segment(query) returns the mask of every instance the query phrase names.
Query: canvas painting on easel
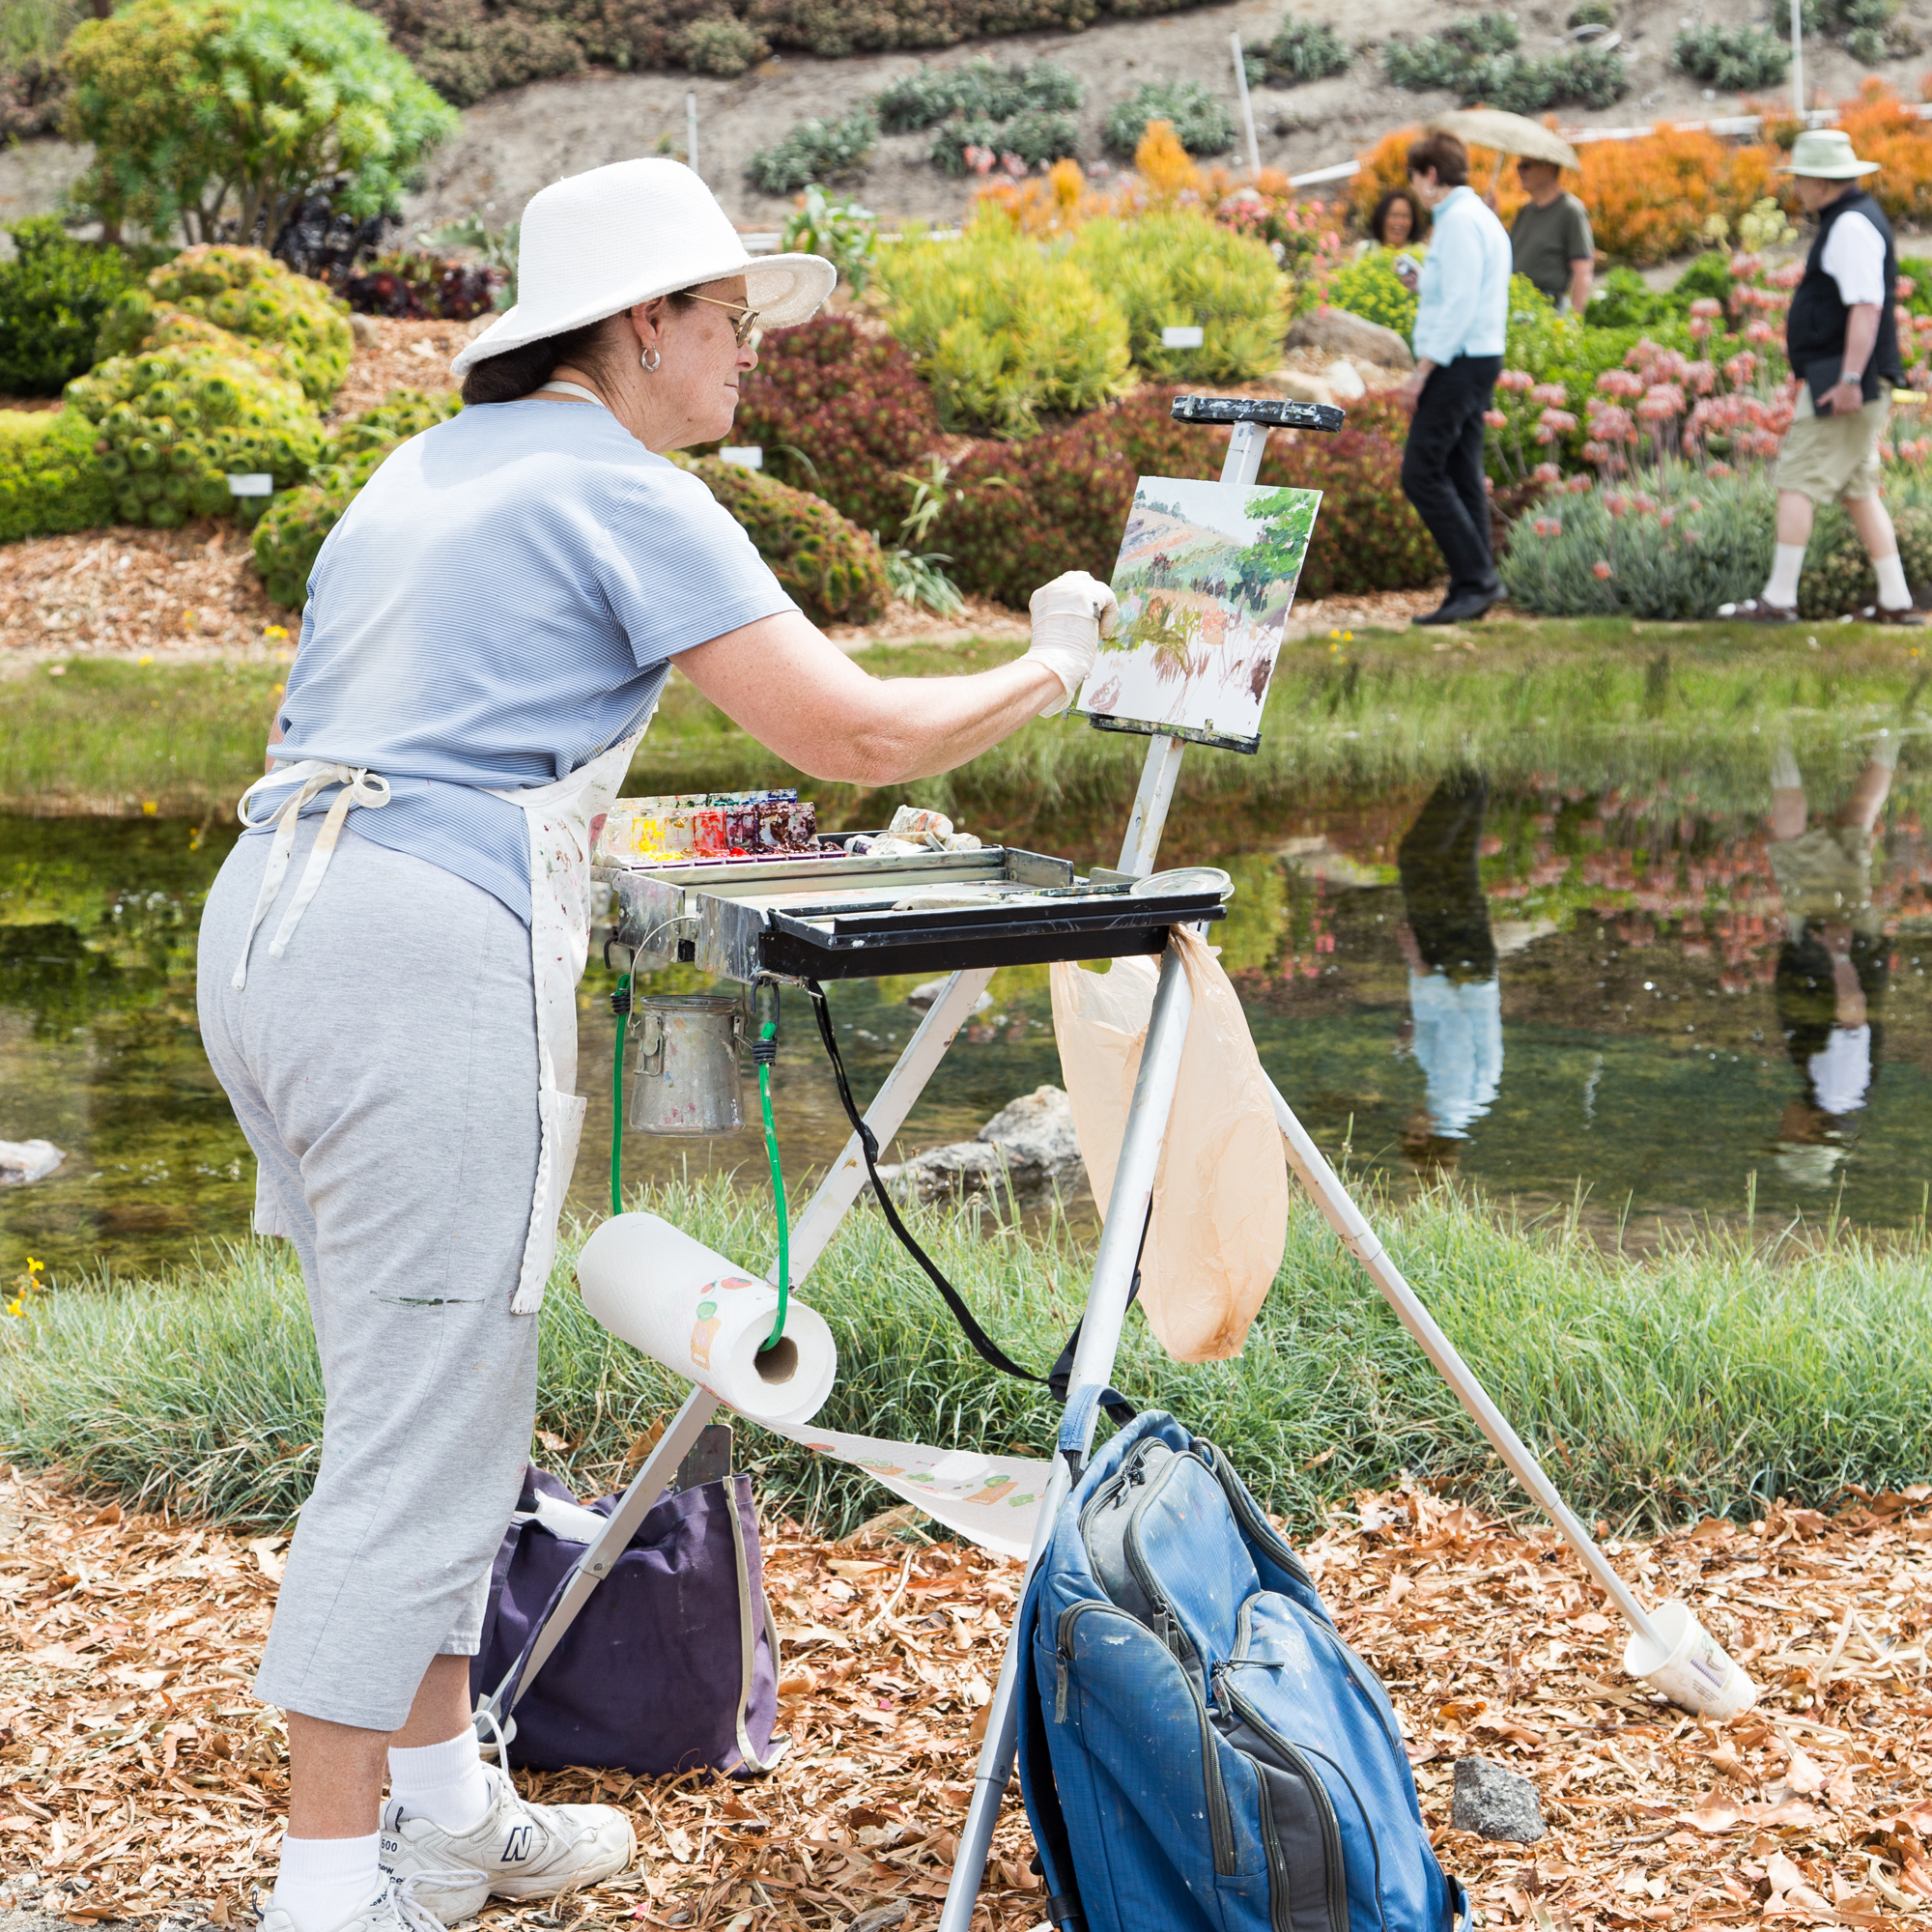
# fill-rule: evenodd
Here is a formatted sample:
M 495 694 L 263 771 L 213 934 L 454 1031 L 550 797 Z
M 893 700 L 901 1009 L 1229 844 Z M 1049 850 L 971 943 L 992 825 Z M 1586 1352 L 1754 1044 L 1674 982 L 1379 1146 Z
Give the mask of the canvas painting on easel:
M 1105 640 L 1073 707 L 1103 727 L 1169 735 L 1247 752 L 1258 749 L 1263 706 L 1321 498 L 1317 491 L 1144 476 L 1140 479 L 1111 584 L 1121 605 L 1117 631 Z

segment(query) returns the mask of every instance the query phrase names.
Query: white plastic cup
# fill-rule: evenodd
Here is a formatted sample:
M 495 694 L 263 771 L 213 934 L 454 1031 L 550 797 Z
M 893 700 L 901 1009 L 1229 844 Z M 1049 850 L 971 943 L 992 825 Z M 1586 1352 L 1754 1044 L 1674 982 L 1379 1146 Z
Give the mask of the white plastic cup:
M 1631 1634 L 1622 1657 L 1626 1675 L 1649 1684 L 1684 1711 L 1719 1720 L 1728 1720 L 1756 1705 L 1760 1689 L 1703 1628 L 1687 1604 L 1673 1599 L 1656 1606 L 1649 1615 L 1661 1643 L 1654 1643 L 1638 1632 Z

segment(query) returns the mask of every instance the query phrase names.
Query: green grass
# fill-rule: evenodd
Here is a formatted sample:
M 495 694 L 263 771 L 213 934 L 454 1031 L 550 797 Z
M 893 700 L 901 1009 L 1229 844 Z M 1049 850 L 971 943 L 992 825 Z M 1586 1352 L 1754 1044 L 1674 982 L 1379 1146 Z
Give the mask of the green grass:
M 1887 1251 L 1840 1229 L 1709 1236 L 1640 1259 L 1604 1252 L 1573 1224 L 1525 1230 L 1451 1192 L 1373 1209 L 1398 1262 L 1579 1510 L 1626 1529 L 1722 1513 L 1746 1518 L 1776 1494 L 1824 1504 L 1849 1483 L 1890 1488 L 1932 1475 L 1932 1278 L 1924 1231 Z M 313 1479 L 321 1419 L 321 1388 L 299 1283 L 286 1248 L 253 1243 L 167 1281 L 70 1286 L 46 1295 L 29 1319 L 0 1325 L 0 1446 L 29 1465 L 61 1464 L 86 1485 L 227 1521 L 286 1521 Z M 1130 1318 L 1116 1380 L 1140 1405 L 1166 1407 L 1228 1449 L 1267 1502 L 1305 1526 L 1328 1500 L 1408 1474 L 1509 1500 L 1507 1481 L 1444 1387 L 1312 1210 L 1296 1198 L 1283 1270 L 1238 1361 L 1183 1368 L 1165 1359 L 1139 1319 Z M 1048 1453 L 1056 1412 L 1041 1394 L 984 1369 L 874 1212 L 849 1217 L 805 1293 L 830 1321 L 840 1348 L 840 1379 L 821 1418 L 830 1427 L 931 1443 Z M 567 1240 L 542 1318 L 541 1425 L 575 1445 L 565 1462 L 582 1490 L 606 1486 L 635 1435 L 681 1397 L 683 1385 L 600 1330 L 582 1311 L 570 1276 L 578 1232 Z M 928 1210 L 921 1222 L 935 1254 L 1010 1353 L 1044 1367 L 1078 1312 L 1089 1256 L 1062 1233 L 976 1236 L 963 1215 Z M 890 1500 L 859 1476 L 746 1427 L 740 1459 L 758 1466 L 764 1499 L 834 1530 L 847 1528 Z M 774 1245 L 768 1206 L 721 1182 L 661 1190 L 643 1202 L 747 1266 L 763 1268 Z
M 1414 782 L 1460 761 L 1478 763 L 1498 785 L 1555 770 L 1567 785 L 1650 785 L 1678 777 L 1694 754 L 1707 809 L 1724 810 L 1727 789 L 1759 810 L 1768 733 L 1788 732 L 1808 757 L 1881 724 L 1924 718 L 1932 676 L 1909 635 L 1838 625 L 1764 635 L 1726 625 L 1671 626 L 1605 620 L 1495 623 L 1468 633 L 1471 651 L 1418 632 L 1292 642 L 1283 652 L 1256 757 L 1198 754 L 1184 764 L 1176 822 L 1218 838 L 1223 821 L 1323 793 Z M 224 813 L 258 768 L 275 688 L 284 673 L 275 667 L 152 667 L 78 660 L 58 679 L 40 669 L 0 683 L 0 809 Z M 885 793 L 803 781 L 830 827 L 876 823 L 911 792 L 986 836 L 1073 844 L 1116 827 L 1134 791 L 1145 743 L 1072 722 L 1037 722 L 960 771 Z M 797 774 L 734 726 L 675 674 L 626 781 L 629 794 L 800 781 Z M 923 645 L 874 648 L 862 662 L 880 676 L 977 669 L 1013 656 L 1018 645 L 979 642 L 956 648 Z

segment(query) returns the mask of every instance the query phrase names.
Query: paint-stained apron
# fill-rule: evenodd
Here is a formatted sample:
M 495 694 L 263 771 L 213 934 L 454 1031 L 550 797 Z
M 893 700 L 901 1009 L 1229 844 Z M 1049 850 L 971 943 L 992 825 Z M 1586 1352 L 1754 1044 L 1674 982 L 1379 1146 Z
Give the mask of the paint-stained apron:
M 590 855 L 593 827 L 615 799 L 643 728 L 559 781 L 534 788 L 481 788 L 524 810 L 529 837 L 530 934 L 538 1076 L 536 1097 L 541 1132 L 528 1229 L 511 1312 L 533 1315 L 539 1308 L 554 1256 L 556 1226 L 574 1164 L 588 1103 L 575 1090 L 577 1075 L 577 987 L 586 965 L 591 903 Z M 242 992 L 254 935 L 273 904 L 287 871 L 299 814 L 307 804 L 331 786 L 340 786 L 319 830 L 300 879 L 269 948 L 279 958 L 325 875 L 351 808 L 379 809 L 390 799 L 388 781 L 367 770 L 321 760 L 305 760 L 278 768 L 251 785 L 238 803 L 238 818 L 249 830 L 275 825 L 274 841 L 232 983 Z M 258 788 L 293 783 L 298 787 L 270 819 L 251 820 L 246 808 Z M 270 1235 L 286 1233 L 259 1183 L 255 1230 Z

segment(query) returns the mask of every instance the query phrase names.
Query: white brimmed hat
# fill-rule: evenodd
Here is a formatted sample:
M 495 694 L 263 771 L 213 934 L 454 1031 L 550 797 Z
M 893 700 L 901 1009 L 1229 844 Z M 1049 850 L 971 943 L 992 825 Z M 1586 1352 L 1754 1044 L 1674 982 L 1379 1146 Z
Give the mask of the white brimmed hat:
M 1849 135 L 1838 128 L 1806 130 L 1798 135 L 1791 153 L 1790 163 L 1777 172 L 1826 180 L 1849 180 L 1878 171 L 1879 163 L 1861 160 L 1856 155 Z
M 800 253 L 752 257 L 709 188 L 690 167 L 669 158 L 639 158 L 600 167 L 554 184 L 532 197 L 523 214 L 519 243 L 518 302 L 453 357 L 450 367 L 459 377 L 483 359 L 604 319 L 657 297 L 743 274 L 750 303 L 767 327 L 803 323 L 824 303 L 837 282 L 837 270 L 823 257 Z

